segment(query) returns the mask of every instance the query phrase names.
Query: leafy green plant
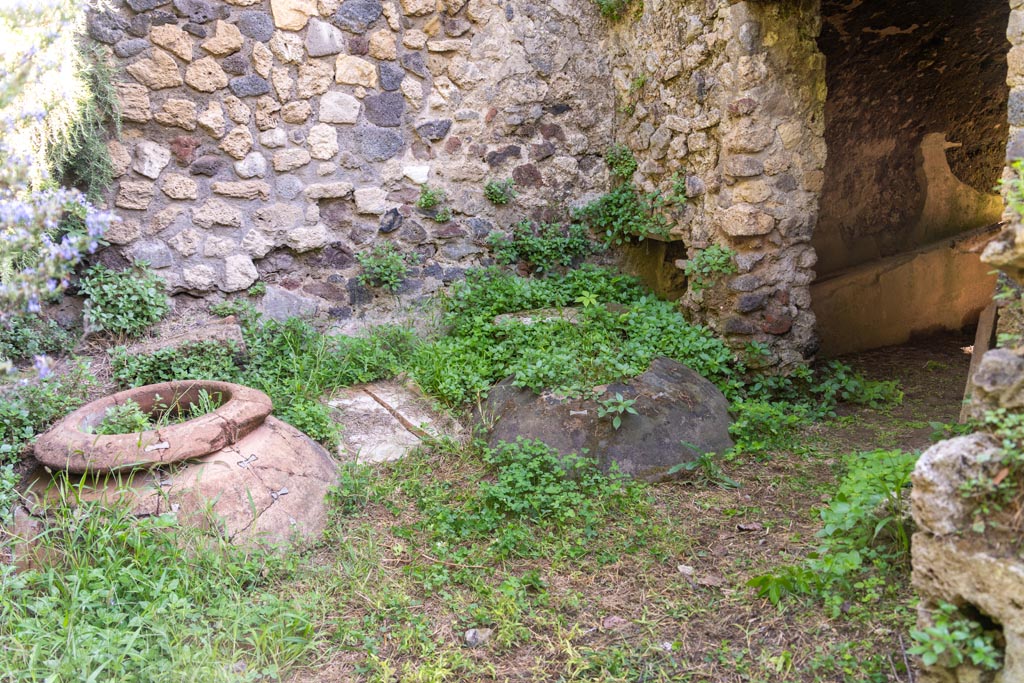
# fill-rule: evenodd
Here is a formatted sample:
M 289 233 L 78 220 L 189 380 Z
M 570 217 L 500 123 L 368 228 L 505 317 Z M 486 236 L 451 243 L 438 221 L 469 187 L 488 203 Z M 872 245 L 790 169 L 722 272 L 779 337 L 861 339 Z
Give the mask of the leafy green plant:
M 867 579 L 855 580 L 871 568 L 893 559 L 905 563 L 909 556 L 909 514 L 907 500 L 910 476 L 919 454 L 880 450 L 848 456 L 845 460 L 847 472 L 828 506 L 819 512 L 824 526 L 818 534 L 823 544 L 800 565 L 781 567 L 771 573 L 754 577 L 747 583 L 758 590 L 758 594 L 776 604 L 788 593 L 802 593 L 823 597 L 834 616 L 840 612 L 849 593 L 868 589 L 873 582 Z
M 613 176 L 620 182 L 629 182 L 638 168 L 638 164 L 634 155 L 630 148 L 621 144 L 616 144 L 607 149 L 604 156 L 607 165 Z
M 598 407 L 597 413 L 599 418 L 604 418 L 611 415 L 613 429 L 618 430 L 621 426 L 623 416 L 627 414 L 637 415 L 638 414 L 634 406 L 636 399 L 628 399 L 624 398 L 620 391 L 613 396 L 606 399 L 597 399 Z
M 56 373 L 0 392 L 0 463 L 12 461 L 17 458 L 25 446 L 57 420 L 85 403 L 90 393 L 96 385 L 96 381 L 84 362 L 74 362 L 61 374 Z
M 200 389 L 194 402 L 186 405 L 176 401 L 169 404 L 161 400 L 160 395 L 156 397 L 157 402 L 152 413 L 144 412 L 136 401 L 127 398 L 123 403 L 108 408 L 101 422 L 93 428 L 92 433 L 100 435 L 129 434 L 158 429 L 174 424 L 193 419 L 214 411 L 223 403 L 223 396 L 218 392 L 211 394 L 205 389 Z
M 667 237 L 671 228 L 669 220 L 662 212 L 666 200 L 658 191 L 642 194 L 632 184 L 622 183 L 609 192 L 590 203 L 574 211 L 574 217 L 586 223 L 596 233 L 606 246 L 626 244 L 635 241 L 641 241 L 649 237 Z
M 149 415 L 142 410 L 138 403 L 128 398 L 124 403 L 112 406 L 106 410 L 103 420 L 93 429 L 93 433 L 100 435 L 108 435 L 137 433 L 149 430 L 153 428 Z
M 376 287 L 392 292 L 397 292 L 404 281 L 411 263 L 419 262 L 415 255 L 403 255 L 392 242 L 384 242 L 373 246 L 370 250 L 357 253 L 356 258 L 363 271 L 358 277 L 358 281 L 365 286 Z
M 593 0 L 597 5 L 602 16 L 613 21 L 617 21 L 625 16 L 627 11 L 634 2 L 634 0 Z
M 670 202 L 680 207 L 685 205 L 688 200 L 688 196 L 685 175 L 677 173 L 672 176 L 671 191 L 669 198 Z
M 487 182 L 484 187 L 484 195 L 487 200 L 496 205 L 507 205 L 515 198 L 517 194 L 514 188 L 514 181 L 510 179 L 492 180 Z
M 416 202 L 416 207 L 425 210 L 429 210 L 437 207 L 445 200 L 445 194 L 443 190 L 431 188 L 429 185 L 424 184 L 421 188 L 419 197 Z
M 437 210 L 432 217 L 432 220 L 438 223 L 446 223 L 451 221 L 453 215 L 451 209 L 447 207 L 442 207 Z
M 1005 198 L 1006 203 L 1008 208 L 1016 214 L 1019 218 L 1024 216 L 1024 159 L 1015 159 L 1010 164 L 1011 174 L 1009 178 L 1004 178 L 1000 180 L 1000 186 Z
M 512 226 L 510 235 L 506 235 L 497 231 L 491 232 L 486 241 L 499 263 L 509 265 L 522 262 L 536 272 L 549 273 L 557 267 L 566 267 L 596 250 L 599 246 L 588 237 L 585 226 L 575 223 L 564 227 L 560 224 L 535 223 L 525 220 Z
M 740 487 L 740 483 L 726 475 L 718 461 L 718 456 L 713 453 L 704 453 L 694 460 L 682 463 L 669 469 L 668 474 L 674 474 L 681 471 L 691 472 L 693 476 L 692 482 L 699 486 L 714 486 L 725 489 L 734 489 Z M 695 450 L 691 444 L 682 444 L 691 450 Z
M 169 308 L 163 281 L 144 265 L 122 271 L 113 271 L 100 264 L 96 264 L 87 270 L 81 279 L 79 289 L 86 298 L 85 320 L 95 329 L 117 335 L 138 336 L 165 316 Z
M 704 249 L 698 250 L 696 254 L 685 262 L 684 273 L 687 278 L 690 290 L 694 292 L 699 292 L 712 286 L 721 276 L 738 272 L 734 259 L 736 252 L 728 247 L 714 244 Z
M 926 665 L 954 668 L 967 661 L 980 668 L 994 671 L 1002 668 L 1002 650 L 997 644 L 1000 634 L 995 629 L 986 629 L 982 624 L 963 615 L 956 605 L 940 601 L 936 609 L 931 612 L 932 625 L 921 629 L 912 629 L 910 635 L 917 644 L 908 649 L 909 653 L 920 657 Z
M 12 464 L 0 464 L 0 526 L 5 526 L 11 523 L 12 519 L 12 510 L 15 503 L 19 500 L 20 496 L 16 488 L 20 478 L 15 472 Z
M 11 361 L 24 361 L 40 355 L 66 353 L 74 343 L 74 336 L 60 327 L 55 321 L 43 318 L 36 314 L 23 313 L 9 316 L 0 321 L 0 360 L 5 358 Z
M 263 281 L 257 281 L 247 289 L 247 295 L 250 297 L 261 297 L 265 295 L 267 291 L 267 284 Z
M 235 343 L 229 340 L 225 342 L 205 341 L 192 342 L 176 348 L 164 348 L 149 354 L 130 353 L 123 345 L 108 350 L 114 379 L 122 386 L 130 387 L 184 379 L 203 380 L 238 381 L 244 359 Z

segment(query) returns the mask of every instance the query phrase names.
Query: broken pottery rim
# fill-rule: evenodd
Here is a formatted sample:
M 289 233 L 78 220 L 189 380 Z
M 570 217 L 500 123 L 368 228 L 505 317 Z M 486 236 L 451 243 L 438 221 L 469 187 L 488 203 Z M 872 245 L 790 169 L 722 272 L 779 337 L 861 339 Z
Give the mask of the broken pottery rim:
M 92 473 L 147 468 L 202 457 L 234 443 L 260 426 L 272 410 L 272 402 L 266 394 L 255 389 L 232 383 L 206 380 L 191 380 L 159 383 L 126 390 L 93 401 L 69 414 L 37 439 L 33 447 L 36 459 L 48 467 L 75 473 Z M 220 393 L 226 400 L 216 409 L 199 417 L 153 430 L 127 434 L 99 435 L 88 433 L 86 429 L 99 423 L 109 408 L 133 399 L 146 413 L 153 409 L 158 394 L 162 399 L 192 403 L 204 388 L 210 394 Z

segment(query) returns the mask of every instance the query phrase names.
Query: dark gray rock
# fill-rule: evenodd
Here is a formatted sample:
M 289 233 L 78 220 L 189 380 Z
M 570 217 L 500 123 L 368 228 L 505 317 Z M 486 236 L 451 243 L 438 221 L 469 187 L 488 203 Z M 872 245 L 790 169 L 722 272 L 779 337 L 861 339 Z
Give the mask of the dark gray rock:
M 152 23 L 152 18 L 147 14 L 140 14 L 132 18 L 127 31 L 130 35 L 141 38 L 147 37 Z
M 373 298 L 373 293 L 366 287 L 359 283 L 356 278 L 351 278 L 346 285 L 349 295 L 349 300 L 352 306 L 356 306 L 368 304 L 372 302 Z
M 134 12 L 146 12 L 154 9 L 160 6 L 168 4 L 171 0 L 127 0 L 128 5 Z
M 405 69 L 421 77 L 426 77 L 430 75 L 426 65 L 422 54 L 418 52 L 409 52 L 400 55 L 400 62 Z
M 383 62 L 379 64 L 379 81 L 382 89 L 386 91 L 395 91 L 399 89 L 405 77 L 405 71 L 396 64 L 389 62 Z
M 198 158 L 191 164 L 189 170 L 192 175 L 201 175 L 211 177 L 215 176 L 219 170 L 223 167 L 225 161 L 221 158 L 213 155 L 206 155 Z
M 234 95 L 240 98 L 257 96 L 266 94 L 270 92 L 270 84 L 264 79 L 256 75 L 249 75 L 230 79 L 229 84 L 229 88 Z
M 153 26 L 157 26 L 171 24 L 176 24 L 178 20 L 176 15 L 172 12 L 165 10 L 155 10 L 148 14 L 152 25 Z
M 114 52 L 117 57 L 124 58 L 132 57 L 146 50 L 151 45 L 148 41 L 142 38 L 133 38 L 120 40 L 114 46 Z
M 341 5 L 332 18 L 332 23 L 341 28 L 354 33 L 363 33 L 382 15 L 382 6 L 380 0 L 345 0 Z
M 379 232 L 383 234 L 388 234 L 394 232 L 402 226 L 403 218 L 396 208 L 390 208 L 382 217 L 380 223 Z
M 404 140 L 400 132 L 374 126 L 366 126 L 357 130 L 357 135 L 363 156 L 370 161 L 383 161 L 394 157 L 403 148 Z
M 87 23 L 87 33 L 94 40 L 111 45 L 116 43 L 124 37 L 125 30 L 129 28 L 129 23 L 118 15 L 108 11 L 94 13 L 90 16 Z
M 221 60 L 221 66 L 225 72 L 234 75 L 243 75 L 248 72 L 250 63 L 249 59 L 242 52 L 237 52 Z
M 209 34 L 207 27 L 202 25 L 191 22 L 187 22 L 181 27 L 184 31 L 198 38 L 206 38 Z
M 451 129 L 452 123 L 452 119 L 441 119 L 426 122 L 416 126 L 416 130 L 420 137 L 426 140 L 435 141 L 443 139 Z
M 474 217 L 468 219 L 466 223 L 475 239 L 485 239 L 495 228 L 493 223 L 486 219 Z
M 549 394 L 538 395 L 527 389 L 514 387 L 510 377 L 493 388 L 476 417 L 488 432 L 487 439 L 492 448 L 500 442 L 513 442 L 518 438 L 539 439 L 563 455 L 587 453 L 606 473 L 615 464 L 622 473 L 653 483 L 683 476 L 685 472 L 668 473 L 676 466 L 694 461 L 707 453 L 722 453 L 733 446 L 728 431 L 731 420 L 726 399 L 714 385 L 687 367 L 673 360 L 663 357 L 654 359 L 646 373 L 626 382 L 610 384 L 601 399 L 612 398 L 617 393 L 636 402 L 631 406 L 638 414 L 623 414 L 619 429 L 614 429 L 612 416 L 598 417 L 598 403 L 590 399 L 560 399 Z
M 269 41 L 273 35 L 274 29 L 274 24 L 272 18 L 268 13 L 259 11 L 247 11 L 240 14 L 237 26 L 243 35 L 257 41 L 264 42 Z
M 228 11 L 226 6 L 216 6 L 205 0 L 173 0 L 175 10 L 181 15 L 187 17 L 189 21 L 198 24 L 202 24 L 207 23 L 216 19 L 222 19 L 227 17 Z
M 428 239 L 428 234 L 424 227 L 415 221 L 405 222 L 399 235 L 402 240 L 410 244 L 420 244 Z
M 498 166 L 510 159 L 517 158 L 521 158 L 521 147 L 514 145 L 508 145 L 499 149 L 490 151 L 486 154 L 485 159 L 489 166 L 493 167 Z
M 393 92 L 386 92 L 364 98 L 364 111 L 366 119 L 375 125 L 385 127 L 396 127 L 401 125 L 405 107 L 405 98 L 401 93 Z

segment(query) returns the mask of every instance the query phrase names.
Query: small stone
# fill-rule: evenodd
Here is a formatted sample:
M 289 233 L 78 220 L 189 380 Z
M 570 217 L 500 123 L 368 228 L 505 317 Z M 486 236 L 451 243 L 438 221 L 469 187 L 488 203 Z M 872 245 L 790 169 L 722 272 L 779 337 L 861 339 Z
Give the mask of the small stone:
M 205 155 L 195 160 L 188 169 L 192 175 L 201 175 L 209 177 L 215 176 L 223 165 L 223 160 L 219 157 L 212 155 Z
M 387 192 L 379 187 L 368 187 L 354 190 L 354 196 L 357 213 L 381 215 L 385 213 L 386 209 L 386 204 Z
M 236 174 L 243 179 L 247 179 L 257 177 L 263 178 L 266 174 L 267 168 L 267 162 L 265 157 L 261 154 L 257 152 L 251 152 L 240 161 L 236 162 L 234 166 Z
M 401 134 L 397 131 L 371 126 L 367 126 L 358 130 L 358 136 L 361 151 L 364 157 L 371 161 L 384 161 L 397 155 L 404 145 L 404 140 Z
M 414 50 L 419 50 L 426 46 L 428 38 L 427 34 L 417 29 L 413 29 L 406 31 L 403 35 L 403 45 L 408 48 Z
M 286 240 L 286 244 L 297 253 L 302 253 L 325 246 L 331 240 L 325 225 L 319 223 L 312 226 L 303 226 L 289 231 Z
M 305 55 L 305 51 L 301 37 L 290 33 L 276 32 L 270 41 L 269 46 L 271 51 L 277 59 L 286 64 L 300 64 L 304 61 Z
M 328 160 L 334 157 L 338 153 L 339 149 L 337 130 L 334 126 L 323 124 L 318 124 L 311 127 L 309 132 L 308 141 L 311 156 L 316 159 L 323 160 Z
M 251 109 L 240 99 L 232 95 L 229 95 L 224 98 L 224 107 L 229 118 L 234 122 L 241 125 L 249 122 L 251 115 Z
M 273 53 L 264 43 L 254 43 L 252 50 L 252 60 L 253 66 L 257 74 L 264 78 L 269 78 L 273 71 Z M 240 74 L 245 74 L 244 69 Z
M 237 52 L 242 48 L 243 42 L 242 36 L 237 26 L 233 25 L 221 20 L 217 20 L 213 36 L 201 44 L 202 49 L 216 56 L 225 56 Z
M 206 240 L 203 251 L 203 255 L 208 258 L 223 258 L 236 252 L 239 246 L 233 239 L 211 235 Z
M 311 116 L 311 108 L 308 101 L 301 101 L 290 102 L 284 105 L 281 111 L 282 118 L 286 123 L 297 124 L 302 124 Z
M 226 131 L 226 126 L 222 106 L 216 102 L 210 102 L 207 106 L 206 110 L 199 114 L 197 121 L 198 125 L 216 138 L 222 137 Z
M 451 37 L 459 37 L 464 35 L 472 28 L 469 22 L 460 18 L 450 18 L 444 21 L 444 25 L 445 33 Z
M 325 62 L 319 61 L 309 61 L 300 65 L 298 69 L 297 98 L 304 99 L 326 93 L 330 87 L 335 75 L 335 70 L 333 66 Z
M 376 59 L 383 60 L 393 60 L 397 59 L 397 44 L 394 34 L 389 30 L 379 30 L 370 35 L 368 51 L 370 56 Z
M 279 100 L 285 101 L 290 98 L 292 89 L 294 85 L 294 80 L 289 69 L 285 67 L 273 68 L 271 74 L 271 81 Z
M 373 64 L 363 59 L 349 55 L 340 55 L 337 59 L 336 64 L 335 79 L 338 84 L 360 85 L 369 88 L 375 88 L 377 84 L 377 70 Z
M 185 32 L 193 36 L 203 39 L 207 38 L 210 32 L 208 27 L 196 24 L 191 22 L 187 22 L 181 27 Z
M 439 119 L 425 122 L 416 126 L 416 130 L 420 137 L 432 141 L 442 140 L 447 135 L 451 128 L 452 124 L 451 119 Z
M 127 29 L 129 34 L 138 38 L 145 38 L 148 34 L 150 29 L 154 22 L 152 17 L 148 14 L 139 14 L 132 18 Z
M 320 98 L 319 121 L 326 123 L 340 123 L 353 124 L 358 120 L 361 104 L 356 98 L 341 92 L 333 91 L 325 94 Z
M 235 254 L 225 258 L 224 275 L 221 289 L 226 292 L 232 292 L 244 290 L 250 286 L 259 278 L 259 274 L 251 258 L 244 254 Z
M 332 22 L 338 27 L 351 32 L 361 34 L 382 15 L 383 9 L 380 0 L 344 0 L 332 18 Z
M 137 61 L 129 65 L 126 69 L 136 80 L 151 90 L 156 90 L 177 87 L 182 84 L 182 77 L 174 58 L 166 52 L 154 47 L 151 58 Z
M 190 164 L 193 160 L 195 152 L 201 145 L 201 141 L 195 137 L 185 136 L 176 136 L 170 140 L 170 147 L 172 156 L 176 159 L 179 164 L 183 166 Z
M 170 249 L 160 240 L 148 239 L 133 243 L 126 251 L 125 256 L 134 263 L 146 263 L 150 267 L 154 269 L 167 268 L 173 264 L 173 255 Z
M 107 11 L 93 13 L 89 18 L 87 26 L 88 34 L 92 39 L 102 43 L 114 44 L 123 38 L 125 29 L 129 26 L 125 20 L 117 14 Z
M 338 171 L 338 164 L 331 162 L 325 162 L 323 163 L 319 163 L 316 167 L 316 174 L 323 177 L 326 176 L 332 176 Z
M 121 182 L 115 202 L 115 206 L 125 209 L 134 210 L 143 210 L 147 209 L 154 195 L 154 185 L 152 182 L 126 181 Z
M 352 194 L 354 188 L 352 184 L 347 182 L 336 182 L 334 183 L 325 183 L 308 185 L 305 190 L 305 194 L 307 198 L 312 200 L 342 198 L 346 197 Z
M 192 290 L 197 291 L 208 291 L 214 289 L 216 282 L 216 271 L 210 265 L 196 265 L 187 267 L 183 271 L 182 276 L 186 286 Z
M 412 16 L 424 16 L 433 13 L 437 11 L 437 0 L 401 0 L 402 11 L 407 15 Z
M 225 18 L 226 14 L 223 7 L 218 8 L 205 0 L 173 0 L 175 9 L 180 14 L 188 17 L 189 21 L 198 24 L 205 24 L 217 18 Z
M 469 52 L 471 48 L 471 42 L 466 40 L 445 39 L 447 40 L 429 40 L 427 44 L 427 48 L 429 52 L 438 53 L 456 52 L 465 54 Z
M 256 113 L 256 125 L 259 130 L 263 131 L 277 127 L 278 123 L 277 112 L 281 111 L 281 106 L 274 98 L 264 95 L 257 100 Z
M 754 236 L 765 235 L 771 232 L 775 226 L 775 219 L 771 216 L 748 204 L 736 204 L 723 212 L 719 218 L 720 227 L 725 233 L 731 236 Z
M 212 184 L 211 189 L 216 194 L 236 198 L 249 200 L 256 199 L 269 200 L 270 188 L 266 182 L 261 181 L 247 180 L 248 181 L 228 182 L 216 182 Z
M 121 82 L 117 82 L 115 86 L 120 106 L 121 115 L 124 120 L 140 123 L 146 123 L 152 119 L 151 107 L 148 89 L 143 85 Z
M 200 233 L 190 228 L 186 228 L 167 241 L 167 244 L 181 255 L 187 257 L 194 255 L 197 252 L 200 239 Z
M 413 108 L 418 109 L 422 103 L 423 97 L 423 85 L 418 81 L 411 78 L 407 78 L 402 81 L 400 85 L 400 89 Z
M 396 231 L 402 226 L 403 218 L 396 207 L 385 212 L 382 217 L 378 231 L 383 234 L 389 234 Z
M 399 89 L 405 76 L 405 71 L 399 66 L 390 62 L 385 62 L 378 65 L 380 86 L 384 91 L 395 91 Z
M 486 628 L 473 628 L 466 631 L 464 637 L 466 644 L 470 647 L 475 648 L 483 645 L 491 639 L 494 630 Z
M 148 234 L 156 234 L 161 232 L 168 228 L 182 215 L 183 211 L 179 206 L 171 205 L 164 209 L 159 211 L 152 216 L 152 230 L 146 232 Z
M 421 53 L 417 52 L 410 52 L 402 55 L 400 61 L 403 67 L 407 70 L 421 77 L 426 78 L 431 76 Z
M 107 145 L 112 167 L 113 175 L 116 178 L 125 174 L 130 166 L 132 161 L 131 155 L 123 144 L 116 140 L 109 140 Z
M 232 93 L 238 97 L 252 97 L 266 94 L 270 92 L 270 85 L 267 80 L 255 75 L 250 75 L 230 79 L 229 83 L 229 87 Z
M 241 33 L 245 36 L 259 42 L 266 42 L 270 40 L 274 33 L 274 23 L 270 16 L 264 12 L 260 11 L 247 11 L 240 14 L 237 25 Z
M 219 147 L 228 154 L 236 159 L 242 160 L 251 150 L 253 143 L 253 139 L 249 129 L 245 126 L 237 126 L 230 131 L 224 138 Z
M 270 0 L 274 23 L 278 29 L 292 31 L 299 31 L 305 27 L 310 17 L 317 15 L 316 0 Z
M 104 232 L 103 239 L 111 244 L 120 245 L 126 245 L 138 239 L 141 235 L 141 224 L 135 220 L 125 220 L 113 221 Z
M 209 200 L 201 207 L 193 211 L 192 219 L 195 224 L 205 228 L 210 228 L 216 225 L 226 227 L 240 227 L 242 218 L 241 211 L 233 207 L 224 200 L 214 198 Z
M 170 149 L 149 141 L 142 141 L 135 146 L 135 160 L 132 167 L 138 173 L 152 179 L 157 178 L 170 161 Z
M 150 32 L 150 42 L 166 49 L 184 61 L 191 62 L 193 57 L 193 39 L 176 25 L 168 24 L 153 27 Z
M 304 166 L 310 162 L 311 156 L 307 150 L 303 149 L 288 149 L 275 152 L 273 159 L 273 166 L 275 171 L 280 172 L 287 172 Z
M 271 129 L 260 134 L 259 141 L 263 147 L 272 148 L 279 148 L 284 146 L 287 142 L 287 133 L 282 129 Z
M 134 38 L 132 39 L 125 39 L 118 42 L 114 46 L 114 52 L 117 57 L 122 58 L 129 58 L 135 56 L 149 48 L 150 44 L 148 41 L 142 38 Z
M 168 99 L 164 104 L 159 112 L 154 115 L 154 119 L 162 125 L 181 128 L 188 131 L 195 130 L 197 121 L 196 106 L 193 101 L 181 99 Z
M 407 166 L 403 168 L 403 175 L 416 184 L 422 185 L 426 183 L 429 177 L 430 166 L 426 165 L 415 165 L 413 166 Z
M 345 40 L 341 31 L 337 28 L 326 22 L 316 19 L 312 19 L 309 24 L 306 35 L 305 44 L 307 53 L 312 57 L 319 57 L 340 54 L 345 48 Z
M 381 94 L 368 97 L 364 99 L 366 120 L 375 125 L 383 127 L 396 127 L 401 125 L 405 108 L 405 100 L 401 94 L 396 92 L 386 92 Z
M 194 62 L 186 69 L 185 82 L 194 89 L 200 92 L 211 93 L 228 85 L 228 77 L 219 64 L 211 57 L 205 57 Z
M 186 176 L 179 174 L 167 174 L 161 187 L 162 192 L 172 199 L 182 200 L 189 199 L 197 199 L 198 187 L 196 182 Z

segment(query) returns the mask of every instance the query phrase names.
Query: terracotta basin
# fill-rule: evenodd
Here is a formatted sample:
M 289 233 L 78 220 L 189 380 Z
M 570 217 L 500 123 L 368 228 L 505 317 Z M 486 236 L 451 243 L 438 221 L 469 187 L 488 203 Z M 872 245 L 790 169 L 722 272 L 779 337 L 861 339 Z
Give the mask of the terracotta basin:
M 231 383 L 201 380 L 160 383 L 127 390 L 94 401 L 71 413 L 38 438 L 34 446 L 35 457 L 41 463 L 53 469 L 77 473 L 97 473 L 146 468 L 198 458 L 220 450 L 236 442 L 260 426 L 271 412 L 272 404 L 268 396 L 254 389 Z M 153 430 L 129 434 L 100 435 L 89 433 L 103 421 L 108 409 L 133 399 L 146 414 L 152 412 L 158 404 L 188 406 L 198 401 L 200 391 L 204 389 L 212 396 L 220 395 L 221 405 L 214 411 L 193 419 Z

